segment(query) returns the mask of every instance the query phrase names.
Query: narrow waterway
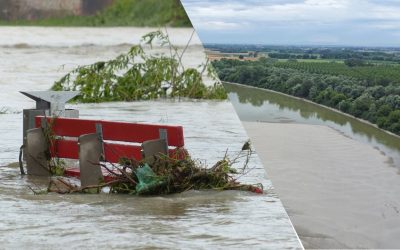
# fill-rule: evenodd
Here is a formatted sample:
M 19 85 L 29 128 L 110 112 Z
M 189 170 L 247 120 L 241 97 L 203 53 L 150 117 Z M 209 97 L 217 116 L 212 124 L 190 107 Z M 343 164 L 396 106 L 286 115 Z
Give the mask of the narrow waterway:
M 245 127 L 297 231 L 305 247 L 312 248 L 400 248 L 400 240 L 397 236 L 400 232 L 400 174 L 400 139 L 363 122 L 321 106 L 295 98 L 266 90 L 226 83 L 225 86 L 229 93 L 229 97 Z

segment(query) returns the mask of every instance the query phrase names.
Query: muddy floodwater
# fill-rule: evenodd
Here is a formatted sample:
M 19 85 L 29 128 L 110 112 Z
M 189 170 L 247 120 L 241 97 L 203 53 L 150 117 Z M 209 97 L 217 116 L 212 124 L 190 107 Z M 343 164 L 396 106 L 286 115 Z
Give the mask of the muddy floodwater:
M 54 194 L 34 195 L 27 186 L 37 189 L 45 188 L 48 182 L 47 178 L 21 177 L 16 163 L 22 141 L 22 108 L 33 108 L 34 102 L 19 94 L 20 90 L 48 90 L 53 82 L 73 67 L 111 58 L 129 49 L 129 44 L 137 43 L 142 35 L 152 30 L 131 28 L 125 29 L 102 29 L 34 28 L 0 27 L 0 111 L 0 199 L 0 248 L 37 248 L 44 249 L 84 247 L 106 249 L 161 248 L 180 249 L 229 248 L 298 249 L 302 247 L 283 206 L 276 194 L 257 155 L 253 155 L 250 161 L 251 172 L 238 180 L 247 183 L 262 183 L 267 193 L 262 195 L 237 191 L 191 191 L 170 196 L 140 197 L 125 195 L 64 195 Z M 238 152 L 248 138 L 230 102 L 198 101 L 174 101 L 161 100 L 125 103 L 75 104 L 67 107 L 79 109 L 81 118 L 183 125 L 186 147 L 192 156 L 210 165 L 221 159 L 227 150 L 232 155 Z M 195 66 L 204 62 L 204 53 L 196 36 L 184 60 L 190 65 Z M 170 29 L 170 35 L 177 45 L 184 46 L 191 33 L 191 29 Z
M 229 97 L 245 127 L 279 196 L 282 201 L 305 248 L 400 248 L 400 173 L 400 138 L 382 131 L 358 120 L 312 103 L 274 92 L 245 86 L 227 83 L 225 86 L 229 93 Z

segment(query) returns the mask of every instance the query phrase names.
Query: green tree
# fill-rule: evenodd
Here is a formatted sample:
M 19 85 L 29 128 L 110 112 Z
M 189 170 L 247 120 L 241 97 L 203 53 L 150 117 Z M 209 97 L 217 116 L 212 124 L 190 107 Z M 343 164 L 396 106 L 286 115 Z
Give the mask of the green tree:
M 351 102 L 348 100 L 343 100 L 339 102 L 338 106 L 339 110 L 341 110 L 343 112 L 347 113 L 351 110 L 352 106 Z

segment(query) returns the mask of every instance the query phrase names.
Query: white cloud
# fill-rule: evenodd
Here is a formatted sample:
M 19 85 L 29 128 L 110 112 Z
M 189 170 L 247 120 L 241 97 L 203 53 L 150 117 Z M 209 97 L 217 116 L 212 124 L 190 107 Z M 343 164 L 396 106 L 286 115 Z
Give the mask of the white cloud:
M 346 20 L 368 19 L 387 20 L 393 20 L 400 21 L 400 2 L 398 6 L 388 6 L 380 5 L 375 2 L 370 2 L 366 0 L 304 0 L 306 1 L 275 3 L 271 4 L 267 1 L 206 1 L 183 1 L 191 19 L 195 23 L 200 23 L 209 20 L 231 23 L 236 23 L 239 25 L 243 22 L 315 22 L 334 22 Z
M 400 33 L 400 23 L 398 22 L 384 22 L 380 23 L 377 23 L 370 26 L 374 27 L 378 29 L 386 30 L 390 30 L 399 31 Z
M 217 21 L 206 21 L 201 23 L 197 26 L 195 27 L 200 28 L 205 28 L 209 30 L 232 30 L 237 29 L 243 27 L 238 23 L 231 22 Z
M 385 31 L 399 29 L 400 21 L 400 1 L 386 0 L 278 0 L 196 0 L 181 0 L 194 26 L 200 33 L 215 30 L 228 30 L 237 29 L 238 33 L 258 30 L 275 31 L 280 29 L 297 33 L 303 29 L 305 33 L 319 29 L 324 30 L 331 30 L 338 33 L 351 33 L 351 29 L 373 30 L 373 29 Z M 334 40 L 339 40 L 337 36 Z

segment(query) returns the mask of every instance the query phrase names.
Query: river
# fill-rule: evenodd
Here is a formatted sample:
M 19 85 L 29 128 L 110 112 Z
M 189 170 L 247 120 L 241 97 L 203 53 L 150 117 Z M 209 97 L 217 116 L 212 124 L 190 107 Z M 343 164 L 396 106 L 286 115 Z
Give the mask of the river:
M 301 245 L 289 219 L 257 155 L 253 155 L 250 160 L 251 172 L 239 180 L 245 183 L 263 183 L 266 193 L 262 195 L 236 191 L 191 191 L 170 196 L 140 197 L 125 195 L 64 195 L 54 194 L 34 195 L 27 186 L 37 189 L 46 187 L 47 179 L 27 176 L 21 177 L 16 163 L 22 139 L 22 108 L 33 108 L 34 102 L 23 96 L 17 91 L 48 90 L 53 82 L 75 66 L 112 58 L 128 50 L 131 44 L 137 44 L 143 34 L 153 30 L 148 28 L 44 28 L 0 27 L 0 109 L 4 111 L 0 116 L 0 193 L 0 249 L 32 248 L 41 249 L 65 248 L 122 249 L 143 248 L 192 249 L 217 248 L 302 249 Z M 184 126 L 185 144 L 192 157 L 210 165 L 221 159 L 227 149 L 234 156 L 248 138 L 229 101 L 189 101 L 158 100 L 126 103 L 76 104 L 67 107 L 79 109 L 81 118 L 151 123 L 178 124 Z M 183 59 L 186 66 L 196 66 L 205 62 L 205 55 L 200 42 L 195 35 Z M 174 43 L 182 48 L 188 42 L 192 29 L 168 29 Z M 154 48 L 159 53 L 166 52 L 159 48 Z
M 233 84 L 226 83 L 225 87 L 229 93 L 229 97 L 245 127 L 277 192 L 281 199 L 305 248 L 400 248 L 400 240 L 397 236 L 400 232 L 400 139 L 361 121 L 312 103 L 271 91 Z

